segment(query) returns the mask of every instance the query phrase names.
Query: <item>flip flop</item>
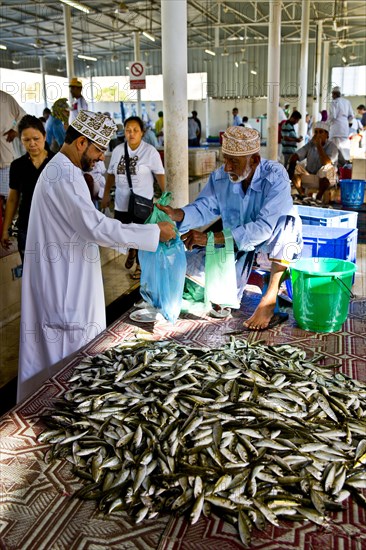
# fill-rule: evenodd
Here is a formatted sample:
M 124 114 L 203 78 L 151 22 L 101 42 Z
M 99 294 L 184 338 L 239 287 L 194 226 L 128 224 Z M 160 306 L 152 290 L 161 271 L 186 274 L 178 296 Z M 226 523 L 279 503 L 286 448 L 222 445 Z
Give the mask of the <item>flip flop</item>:
M 271 329 L 284 322 L 288 320 L 289 316 L 288 313 L 282 312 L 276 312 L 278 313 L 274 313 L 267 327 L 263 328 L 254 328 L 243 326 L 243 331 L 250 331 L 254 332 L 257 331 L 259 332 Z
M 212 317 L 218 318 L 222 319 L 227 318 L 231 316 L 231 308 L 219 307 L 221 308 L 217 310 L 213 308 L 209 312 Z

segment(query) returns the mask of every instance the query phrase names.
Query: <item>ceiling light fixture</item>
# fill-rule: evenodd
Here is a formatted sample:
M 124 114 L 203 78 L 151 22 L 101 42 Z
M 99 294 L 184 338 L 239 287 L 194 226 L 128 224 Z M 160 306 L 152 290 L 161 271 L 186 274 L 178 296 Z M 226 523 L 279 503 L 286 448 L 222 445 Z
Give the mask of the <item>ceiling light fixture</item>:
M 91 13 L 93 10 L 87 6 L 76 1 L 72 0 L 60 0 L 60 2 L 74 8 L 79 10 L 85 13 Z
M 216 53 L 211 50 L 207 49 L 205 49 L 205 53 L 210 54 L 208 55 L 216 56 Z
M 343 57 L 341 58 L 344 63 L 348 62 L 347 61 L 347 58 L 345 56 L 341 56 Z
M 244 37 L 242 36 L 234 36 L 236 35 L 232 36 L 228 38 L 226 39 L 230 41 L 244 40 Z
M 236 60 L 235 62 L 235 67 L 238 68 L 239 66 L 239 64 Z
M 142 34 L 151 41 L 154 42 L 156 41 L 154 40 L 156 40 L 154 36 L 146 31 L 143 31 Z
M 250 74 L 257 75 L 257 71 L 255 69 L 251 69 L 250 73 L 251 72 L 252 73 Z
M 93 61 L 97 61 L 98 59 L 95 57 L 85 55 L 81 54 L 79 54 L 76 56 L 80 59 Z
M 7 50 L 7 46 L 2 44 L 0 44 L 0 50 Z
M 353 60 L 357 59 L 357 56 L 353 53 L 352 52 L 349 56 L 349 58 L 351 61 L 355 61 Z

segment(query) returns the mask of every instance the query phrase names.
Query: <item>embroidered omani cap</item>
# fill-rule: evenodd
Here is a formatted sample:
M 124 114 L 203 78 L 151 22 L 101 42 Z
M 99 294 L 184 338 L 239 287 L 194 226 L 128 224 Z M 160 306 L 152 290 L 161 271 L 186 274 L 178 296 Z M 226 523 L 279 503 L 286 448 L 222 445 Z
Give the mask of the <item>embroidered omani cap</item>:
M 222 153 L 232 156 L 242 156 L 251 155 L 260 151 L 260 135 L 257 130 L 250 128 L 238 126 L 230 126 L 222 136 Z
M 329 130 L 330 128 L 329 123 L 328 123 L 324 121 L 320 121 L 315 124 L 314 129 L 318 128 L 324 130 L 328 132 L 329 135 Z
M 83 135 L 92 141 L 98 148 L 102 148 L 102 150 L 106 150 L 111 139 L 116 130 L 116 125 L 112 119 L 100 113 L 96 113 L 89 111 L 81 110 L 70 125 Z
M 82 87 L 82 82 L 75 77 L 70 80 L 69 85 L 71 87 Z

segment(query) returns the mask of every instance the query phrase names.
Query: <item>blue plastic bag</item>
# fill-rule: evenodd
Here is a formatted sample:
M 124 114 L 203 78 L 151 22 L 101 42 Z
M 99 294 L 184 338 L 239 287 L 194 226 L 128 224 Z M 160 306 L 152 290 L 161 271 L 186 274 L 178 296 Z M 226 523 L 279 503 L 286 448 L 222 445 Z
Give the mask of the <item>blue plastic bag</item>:
M 175 323 L 178 318 L 181 309 L 186 269 L 186 259 L 184 243 L 181 241 L 178 231 L 176 238 L 164 243 L 159 243 L 156 252 L 139 251 L 139 259 L 141 268 L 140 293 L 143 299 L 155 308 L 171 323 Z M 166 214 L 154 206 L 153 212 L 145 223 L 156 223 L 159 221 L 169 221 L 174 224 Z M 164 205 L 169 204 L 171 197 L 171 193 L 164 193 L 158 202 Z

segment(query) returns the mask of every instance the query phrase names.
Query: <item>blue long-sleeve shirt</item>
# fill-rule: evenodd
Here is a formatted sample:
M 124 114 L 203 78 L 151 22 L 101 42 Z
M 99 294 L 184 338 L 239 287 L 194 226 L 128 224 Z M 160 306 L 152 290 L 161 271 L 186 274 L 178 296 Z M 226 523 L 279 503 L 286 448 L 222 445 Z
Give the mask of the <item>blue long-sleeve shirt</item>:
M 283 166 L 277 162 L 262 159 L 256 169 L 250 185 L 245 194 L 240 183 L 232 183 L 222 167 L 210 174 L 208 182 L 196 200 L 191 204 L 183 208 L 185 215 L 183 221 L 177 224 L 180 232 L 184 233 L 190 229 L 205 226 L 221 215 L 224 228 L 230 228 L 237 247 L 239 251 L 248 251 L 253 250 L 260 246 L 264 250 L 263 245 L 267 244 L 270 252 L 271 244 L 276 242 L 280 233 L 285 227 L 287 215 L 299 218 L 293 205 L 289 177 Z
M 65 131 L 63 122 L 59 119 L 56 118 L 51 115 L 47 121 L 46 126 L 46 140 L 50 147 L 51 148 L 54 139 L 57 143 L 59 149 L 62 146 L 64 142 L 66 131 Z

